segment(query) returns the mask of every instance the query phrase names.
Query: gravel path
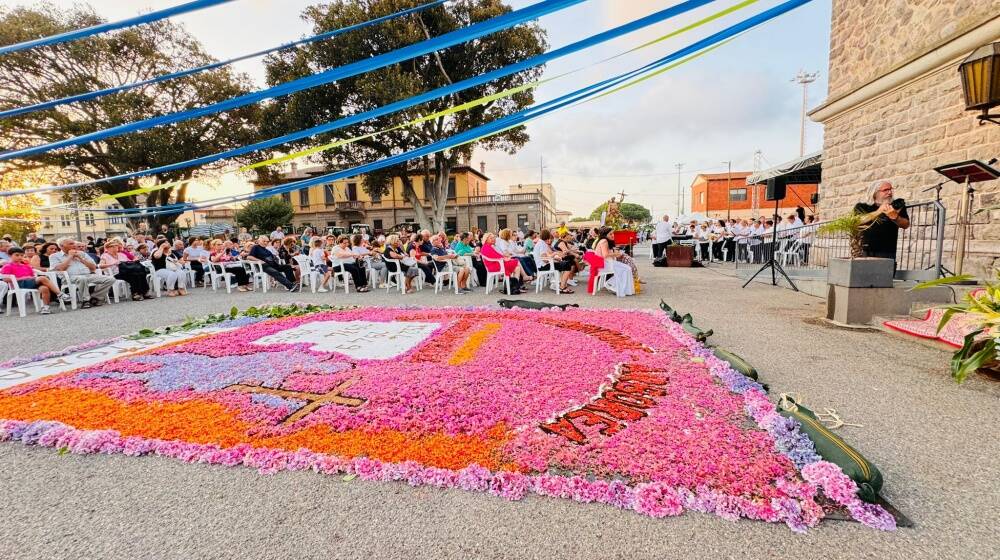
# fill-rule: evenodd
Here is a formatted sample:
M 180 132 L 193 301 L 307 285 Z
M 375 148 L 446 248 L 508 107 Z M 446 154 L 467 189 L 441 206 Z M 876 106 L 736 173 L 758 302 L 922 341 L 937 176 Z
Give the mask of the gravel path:
M 712 341 L 741 355 L 757 366 L 773 393 L 796 392 L 812 407 L 832 407 L 862 428 L 842 428 L 841 433 L 874 461 L 886 476 L 885 497 L 915 521 L 916 527 L 885 535 L 853 523 L 828 521 L 805 536 L 795 535 L 785 527 L 750 521 L 730 522 L 696 512 L 659 521 L 606 506 L 530 496 L 519 503 L 457 490 L 410 487 L 402 483 L 372 483 L 302 472 L 263 476 L 250 469 L 185 464 L 166 458 L 58 454 L 51 449 L 0 443 L 0 559 L 157 558 L 407 558 L 748 558 L 996 558 L 1000 543 L 997 530 L 1000 485 L 1000 438 L 995 437 L 1000 408 L 995 384 L 977 378 L 957 387 L 946 374 L 948 353 L 881 333 L 838 330 L 815 323 L 825 306 L 822 300 L 762 284 L 741 290 L 739 281 L 716 270 L 653 269 L 641 264 L 647 284 L 643 295 L 620 300 L 608 294 L 526 297 L 598 307 L 653 308 L 662 297 L 682 311 L 692 311 L 698 325 L 716 331 Z M 494 303 L 497 296 L 422 293 L 409 296 L 375 294 L 231 294 L 199 290 L 191 296 L 24 318 L 0 318 L 0 359 L 40 353 L 91 340 L 179 322 L 185 317 L 269 302 L 307 301 L 373 305 L 468 305 Z

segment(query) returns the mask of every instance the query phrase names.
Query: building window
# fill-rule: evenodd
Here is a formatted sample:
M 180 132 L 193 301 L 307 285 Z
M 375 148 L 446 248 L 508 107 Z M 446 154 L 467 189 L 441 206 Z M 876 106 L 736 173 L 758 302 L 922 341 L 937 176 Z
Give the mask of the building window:
M 286 202 L 291 205 L 291 193 L 289 192 L 283 192 L 285 193 L 281 193 L 281 198 Z
M 703 206 L 705 205 L 706 193 L 703 191 L 699 193 L 699 203 L 702 207 Z
M 51 226 L 51 221 L 49 217 L 43 217 L 43 228 L 45 229 L 49 229 L 53 226 Z
M 60 221 L 61 227 L 69 227 L 70 225 L 70 220 L 68 215 L 60 215 Z
M 324 186 L 324 201 L 327 206 L 335 205 L 336 200 L 334 188 L 334 185 L 328 184 Z
M 445 228 L 445 232 L 450 235 L 457 233 L 457 217 L 446 217 Z
M 89 226 L 93 226 L 95 225 L 94 214 L 92 213 L 85 213 L 84 215 L 84 219 L 85 225 Z
M 484 232 L 488 230 L 488 216 L 477 216 L 477 227 L 479 230 Z
M 299 204 L 301 208 L 308 208 L 310 204 L 309 197 L 309 191 L 308 187 L 303 189 L 299 190 Z
M 347 201 L 358 201 L 357 183 L 348 183 L 346 193 L 347 191 Z
M 448 180 L 447 194 L 447 198 L 451 200 L 456 199 L 456 179 L 453 177 Z
M 734 202 L 743 201 L 747 200 L 747 188 L 739 188 L 730 190 L 730 201 Z
M 499 231 L 508 227 L 507 215 L 497 215 L 497 227 Z
M 336 221 L 328 221 L 327 223 L 326 221 L 326 225 L 329 229 L 329 227 L 336 227 Z
M 371 193 L 370 194 L 371 202 L 374 204 L 380 204 L 382 201 L 382 192 L 379 190 Z
M 517 220 L 518 228 L 523 229 L 527 228 L 529 222 L 527 214 L 517 214 Z
M 384 230 L 383 221 L 382 219 L 374 219 L 373 222 L 373 230 L 376 232 L 381 232 Z

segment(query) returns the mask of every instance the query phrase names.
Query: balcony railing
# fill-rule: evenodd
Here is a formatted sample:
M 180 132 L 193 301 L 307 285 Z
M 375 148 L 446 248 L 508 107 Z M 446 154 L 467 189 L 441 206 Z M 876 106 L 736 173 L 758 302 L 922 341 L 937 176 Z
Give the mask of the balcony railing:
M 362 201 L 338 201 L 336 204 L 337 209 L 343 211 L 349 211 L 364 212 L 366 209 L 366 202 Z
M 541 198 L 540 193 L 520 193 L 518 194 L 506 194 L 479 196 L 469 197 L 469 204 L 491 204 L 517 202 L 538 202 Z

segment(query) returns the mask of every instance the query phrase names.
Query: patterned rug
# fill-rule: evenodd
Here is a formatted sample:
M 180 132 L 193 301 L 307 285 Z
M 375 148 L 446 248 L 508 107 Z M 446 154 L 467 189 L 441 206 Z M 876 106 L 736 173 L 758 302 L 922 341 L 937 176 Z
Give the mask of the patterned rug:
M 827 510 L 847 508 L 858 521 L 882 529 L 894 528 L 893 518 L 880 507 L 857 500 L 855 484 L 835 466 L 820 459 L 796 422 L 780 416 L 759 385 L 735 372 L 659 312 L 590 310 L 544 311 L 483 308 L 353 308 L 277 318 L 234 316 L 196 329 L 92 343 L 52 355 L 0 364 L 0 438 L 77 453 L 158 454 L 190 462 L 250 466 L 266 473 L 306 469 L 364 479 L 467 489 L 517 500 L 529 493 L 601 503 L 655 517 L 678 515 L 685 510 L 784 523 L 798 532 L 817 524 Z
M 966 335 L 978 329 L 976 322 L 964 315 L 954 315 L 939 333 L 938 328 L 945 311 L 939 308 L 930 308 L 923 319 L 904 319 L 885 321 L 883 325 L 894 330 L 922 338 L 940 341 L 957 348 L 962 348 Z M 972 295 L 979 295 L 983 290 L 975 290 Z

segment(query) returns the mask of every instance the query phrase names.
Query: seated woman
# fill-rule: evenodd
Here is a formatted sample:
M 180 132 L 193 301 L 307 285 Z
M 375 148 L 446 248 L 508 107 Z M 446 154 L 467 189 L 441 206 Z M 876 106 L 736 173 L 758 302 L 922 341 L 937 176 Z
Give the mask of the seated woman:
M 552 235 L 548 229 L 542 229 L 536 237 L 533 245 L 532 254 L 537 266 L 537 271 L 557 270 L 560 274 L 560 293 L 571 294 L 575 292 L 569 287 L 569 282 L 573 279 L 574 271 L 573 273 L 574 265 L 571 261 L 565 261 L 555 252 L 551 248 L 549 244 L 552 239 Z
M 517 244 L 510 229 L 505 228 L 500 230 L 494 247 L 507 258 L 514 258 L 518 260 L 522 268 L 529 277 L 528 281 L 532 281 L 535 274 L 535 266 L 534 259 L 526 254 L 525 250 Z
M 31 257 L 30 262 L 32 268 L 43 271 L 47 271 L 49 267 L 49 257 L 60 250 L 57 244 L 53 243 L 44 243 L 34 256 Z
M 491 233 L 487 233 L 483 240 L 483 246 L 481 250 L 481 254 L 484 258 L 484 266 L 490 273 L 501 272 L 506 276 L 510 278 L 511 290 L 511 294 L 525 293 L 528 291 L 523 288 L 523 283 L 528 277 L 521 267 L 519 262 L 515 259 L 508 259 L 499 251 L 495 248 L 496 236 Z M 496 262 L 501 259 L 503 262 Z
M 59 294 L 61 301 L 69 301 L 69 296 L 61 293 L 58 287 L 48 278 L 44 276 L 35 277 L 33 269 L 25 258 L 23 249 L 16 247 L 7 250 L 10 261 L 0 267 L 0 274 L 14 276 L 13 281 L 7 280 L 13 287 L 19 287 L 23 289 L 37 289 L 42 303 L 40 314 L 50 314 L 50 309 L 49 305 L 53 294 Z M 18 286 L 13 286 L 15 281 Z
M 634 278 L 630 267 L 618 259 L 623 253 L 614 249 L 613 232 L 610 228 L 605 227 L 598 231 L 600 239 L 596 244 L 594 251 L 596 255 L 604 260 L 604 267 L 614 274 L 605 280 L 618 297 L 623 297 L 635 294 Z
M 408 247 L 408 255 L 415 267 L 419 269 L 423 275 L 425 282 L 434 283 L 435 268 L 429 259 L 429 254 L 424 251 L 424 244 L 421 238 L 418 234 L 414 234 Z
M 400 236 L 396 234 L 392 234 L 387 237 L 383 255 L 386 264 L 387 274 L 394 273 L 402 271 L 404 278 L 404 291 L 409 294 L 412 290 L 412 282 L 413 278 L 420 274 L 420 270 L 415 266 L 404 247 Z
M 166 296 L 173 297 L 187 295 L 185 290 L 186 280 L 186 276 L 174 257 L 171 255 L 172 248 L 169 242 L 163 241 L 151 255 L 150 260 L 155 270 L 155 275 L 157 279 L 162 279 L 166 285 L 167 291 Z
M 381 253 L 368 249 L 368 244 L 360 234 L 356 234 L 351 237 L 352 251 L 363 258 L 357 262 L 362 266 L 366 265 L 370 269 L 375 280 L 375 286 L 379 288 L 384 288 L 387 271 L 384 261 L 381 258 Z
M 293 258 L 301 253 L 295 238 L 291 236 L 287 236 L 282 240 L 278 249 L 278 256 L 281 262 L 292 267 L 296 282 L 301 281 L 301 271 Z
M 132 258 L 123 251 L 123 242 L 118 238 L 112 238 L 105 243 L 104 250 L 98 266 L 112 275 L 117 279 L 125 281 L 129 286 L 134 301 L 140 301 L 144 299 L 153 299 L 153 295 L 149 293 L 149 287 L 146 268 L 135 264 L 122 266 L 124 262 L 135 262 Z
M 205 268 L 207 265 L 209 253 L 204 247 L 204 242 L 200 239 L 194 239 L 189 247 L 183 250 L 183 254 L 186 261 L 195 273 L 195 284 L 200 286 L 204 284 Z
M 432 262 L 438 272 L 446 268 L 448 262 L 451 261 L 456 271 L 456 277 L 459 293 L 467 293 L 471 291 L 467 286 L 469 275 L 468 267 L 462 266 L 457 263 L 464 262 L 454 251 L 449 251 L 446 247 L 444 243 L 446 236 L 438 235 L 432 238 L 432 249 L 430 254 Z
M 250 284 L 250 278 L 242 263 L 238 262 L 238 257 L 232 256 L 232 243 L 229 241 L 224 241 L 216 239 L 211 242 L 209 257 L 210 262 L 223 265 L 225 272 L 232 274 L 234 280 L 238 287 L 238 291 L 245 292 L 251 291 Z
M 350 240 L 345 234 L 338 239 L 338 243 L 335 247 L 331 254 L 331 259 L 335 270 L 342 265 L 343 270 L 350 274 L 358 292 L 362 293 L 370 291 L 367 285 L 367 275 L 359 262 L 363 257 L 351 251 L 350 246 Z
M 332 274 L 330 267 L 327 263 L 328 259 L 328 255 L 324 248 L 324 239 L 316 237 L 312 241 L 312 247 L 309 252 L 309 256 L 313 269 L 323 275 L 322 276 L 317 292 L 324 293 L 328 292 L 327 286 Z

